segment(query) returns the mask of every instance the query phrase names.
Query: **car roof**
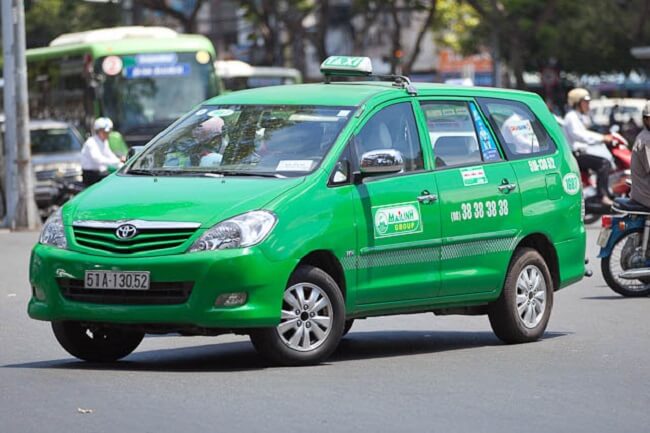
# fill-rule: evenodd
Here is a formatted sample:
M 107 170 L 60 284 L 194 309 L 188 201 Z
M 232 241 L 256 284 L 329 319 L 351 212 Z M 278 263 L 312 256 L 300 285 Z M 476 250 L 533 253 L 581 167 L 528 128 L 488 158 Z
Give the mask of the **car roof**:
M 30 120 L 29 127 L 30 130 L 38 130 L 57 129 L 61 129 L 70 127 L 71 125 L 66 122 L 54 120 Z
M 381 96 L 389 99 L 407 96 L 406 90 L 396 86 L 391 82 L 377 81 L 369 82 L 338 82 L 327 84 L 323 83 L 303 84 L 263 87 L 233 92 L 209 99 L 206 104 L 277 105 L 281 104 L 294 105 L 349 106 L 360 106 L 366 101 L 376 96 Z M 477 96 L 513 99 L 520 99 L 527 96 L 539 97 L 535 94 L 522 91 L 506 89 L 445 85 L 430 83 L 412 83 L 420 96 L 450 96 L 473 97 Z

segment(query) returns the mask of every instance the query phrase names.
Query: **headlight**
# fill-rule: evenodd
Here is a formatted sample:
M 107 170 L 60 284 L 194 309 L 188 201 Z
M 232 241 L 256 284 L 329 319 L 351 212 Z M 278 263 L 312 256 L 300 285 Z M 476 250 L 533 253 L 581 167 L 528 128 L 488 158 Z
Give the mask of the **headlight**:
M 274 226 L 277 220 L 276 216 L 272 213 L 268 211 L 253 211 L 232 218 L 224 221 L 214 226 L 205 232 L 190 248 L 188 252 L 206 251 L 232 248 L 249 247 L 257 244 L 263 240 L 269 233 Z
M 59 209 L 49 216 L 42 229 L 39 240 L 41 244 L 51 245 L 63 249 L 67 248 L 67 243 L 62 218 L 61 209 Z

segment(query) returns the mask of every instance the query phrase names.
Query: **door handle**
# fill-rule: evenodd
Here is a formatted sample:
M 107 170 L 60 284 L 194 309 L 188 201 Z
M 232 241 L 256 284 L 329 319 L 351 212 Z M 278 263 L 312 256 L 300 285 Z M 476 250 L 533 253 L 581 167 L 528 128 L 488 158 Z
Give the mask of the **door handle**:
M 513 183 L 504 183 L 498 187 L 499 191 L 503 193 L 508 193 L 512 191 L 517 188 L 516 187 L 517 185 Z
M 424 204 L 428 204 L 432 203 L 436 201 L 438 197 L 434 194 L 432 194 L 425 190 L 417 198 L 419 202 Z

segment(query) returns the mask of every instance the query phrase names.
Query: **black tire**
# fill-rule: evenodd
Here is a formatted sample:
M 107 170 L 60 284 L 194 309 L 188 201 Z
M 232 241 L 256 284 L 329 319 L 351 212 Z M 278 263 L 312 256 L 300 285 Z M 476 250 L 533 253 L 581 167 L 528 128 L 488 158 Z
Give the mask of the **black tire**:
M 311 365 L 319 363 L 328 358 L 337 347 L 344 331 L 345 321 L 345 304 L 341 291 L 336 283 L 327 273 L 320 269 L 312 266 L 299 266 L 291 277 L 285 291 L 285 297 L 282 308 L 285 314 L 293 314 L 293 318 L 283 318 L 281 324 L 276 327 L 258 329 L 251 332 L 250 337 L 253 344 L 258 353 L 273 363 L 281 365 Z M 304 308 L 299 311 L 285 300 L 299 289 L 304 291 L 305 297 L 315 290 L 319 300 L 326 298 L 329 303 L 317 310 Z M 326 329 L 318 324 L 317 319 L 322 313 L 329 317 L 329 327 Z M 319 339 L 315 332 L 317 328 L 319 333 L 324 333 L 323 337 Z M 293 337 L 298 337 L 297 341 L 292 345 Z M 312 311 L 316 316 L 310 318 Z M 319 304 L 320 300 L 313 303 Z M 312 339 L 314 343 L 312 348 Z
M 621 271 L 645 266 L 645 259 L 639 257 L 635 258 L 630 256 L 633 252 L 628 249 L 639 247 L 642 241 L 643 230 L 635 230 L 626 234 L 617 241 L 612 248 L 611 254 L 601 260 L 601 271 L 607 284 L 612 290 L 621 295 L 627 297 L 644 297 L 650 295 L 650 278 L 644 278 L 637 280 L 626 280 L 618 278 L 616 275 L 620 272 L 611 268 L 620 266 Z M 616 252 L 620 249 L 620 257 Z M 639 267 L 634 263 L 638 261 Z
M 549 320 L 553 302 L 553 282 L 548 268 L 542 256 L 535 250 L 531 248 L 518 248 L 512 257 L 502 292 L 499 298 L 488 307 L 488 315 L 493 330 L 497 337 L 507 344 L 515 344 L 536 341 L 543 335 Z M 531 284 L 526 287 L 518 286 L 518 281 L 525 272 L 528 278 L 532 273 L 540 278 L 539 282 L 540 286 Z M 523 315 L 518 308 L 518 301 L 521 302 L 519 308 L 523 308 Z M 543 306 L 543 310 L 539 313 L 537 308 Z M 541 301 L 543 292 L 543 303 Z M 531 315 L 527 316 L 530 310 Z
M 601 215 L 598 214 L 588 213 L 584 215 L 584 224 L 588 225 L 593 223 L 599 220 L 601 216 Z
M 349 319 L 345 321 L 345 323 L 344 328 L 342 336 L 346 336 L 348 334 L 354 323 L 354 319 Z
M 112 362 L 125 357 L 134 351 L 144 337 L 145 333 L 103 326 L 84 325 L 78 322 L 66 321 L 62 322 L 52 322 L 52 328 L 56 338 L 62 347 L 70 354 L 82 360 L 93 362 Z

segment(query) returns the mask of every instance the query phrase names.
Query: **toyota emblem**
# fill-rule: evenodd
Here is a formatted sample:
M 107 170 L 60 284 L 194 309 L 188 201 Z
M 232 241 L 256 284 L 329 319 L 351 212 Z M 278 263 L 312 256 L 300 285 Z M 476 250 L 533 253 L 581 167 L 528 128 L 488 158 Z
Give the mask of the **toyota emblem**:
M 123 240 L 127 240 L 133 238 L 137 233 L 137 229 L 134 225 L 130 224 L 124 224 L 117 227 L 115 234 L 117 238 Z

